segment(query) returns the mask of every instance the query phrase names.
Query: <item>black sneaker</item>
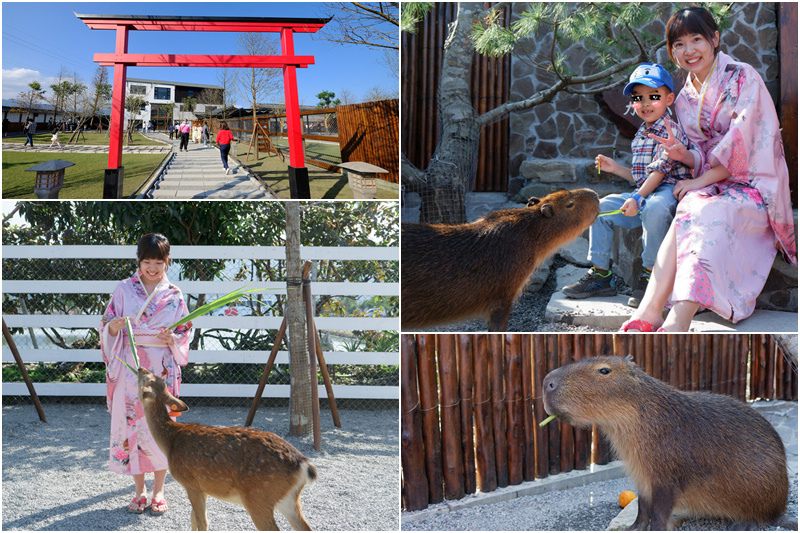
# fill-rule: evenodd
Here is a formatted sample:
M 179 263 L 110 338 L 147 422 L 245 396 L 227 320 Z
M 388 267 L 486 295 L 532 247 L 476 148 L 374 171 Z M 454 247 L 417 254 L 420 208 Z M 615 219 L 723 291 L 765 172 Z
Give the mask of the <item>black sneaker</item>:
M 572 284 L 562 288 L 562 293 L 569 298 L 581 299 L 598 296 L 615 296 L 617 293 L 613 283 L 613 277 L 610 270 L 605 277 L 597 273 L 593 266 L 580 280 Z
M 644 295 L 652 273 L 644 270 L 639 275 L 637 286 L 628 301 L 627 305 L 633 308 L 638 308 Z

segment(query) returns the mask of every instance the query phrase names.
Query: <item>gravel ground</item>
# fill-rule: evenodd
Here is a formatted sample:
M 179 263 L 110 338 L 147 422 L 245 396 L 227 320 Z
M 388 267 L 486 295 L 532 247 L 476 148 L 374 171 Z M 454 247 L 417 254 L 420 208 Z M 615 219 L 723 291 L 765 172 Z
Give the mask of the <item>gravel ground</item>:
M 133 497 L 132 477 L 115 474 L 108 470 L 108 447 L 110 417 L 104 406 L 44 404 L 48 423 L 41 423 L 32 405 L 3 406 L 2 415 L 2 530 L 158 530 L 190 530 L 190 507 L 184 489 L 168 475 L 165 494 L 171 509 L 163 516 L 129 514 L 124 509 Z M 312 436 L 288 437 L 289 408 L 260 407 L 253 425 L 255 429 L 272 431 L 283 437 L 313 461 L 318 470 L 318 481 L 301 493 L 304 513 L 312 528 L 320 530 L 399 530 L 399 418 L 396 410 L 340 410 L 341 428 L 335 428 L 328 410 L 321 412 L 322 451 L 314 451 Z M 256 530 L 244 507 L 208 498 L 209 529 L 235 531 Z M 197 422 L 218 426 L 244 425 L 248 408 L 198 406 L 181 417 L 180 422 Z M 284 517 L 275 512 L 280 529 L 291 529 Z M 147 475 L 147 487 L 152 488 L 152 475 Z
M 428 510 L 419 512 L 404 512 L 401 519 L 403 531 L 604 531 L 620 511 L 618 496 L 623 490 L 634 490 L 632 483 L 626 478 L 593 483 L 570 489 L 555 491 L 535 496 L 525 496 L 494 504 L 477 506 L 447 513 L 447 504 L 443 503 L 430 506 Z M 677 530 L 684 531 L 710 531 L 730 529 L 732 523 L 721 520 L 704 520 L 685 521 Z M 797 480 L 790 484 L 789 502 L 796 520 L 797 512 Z M 771 526 L 770 531 L 790 531 Z

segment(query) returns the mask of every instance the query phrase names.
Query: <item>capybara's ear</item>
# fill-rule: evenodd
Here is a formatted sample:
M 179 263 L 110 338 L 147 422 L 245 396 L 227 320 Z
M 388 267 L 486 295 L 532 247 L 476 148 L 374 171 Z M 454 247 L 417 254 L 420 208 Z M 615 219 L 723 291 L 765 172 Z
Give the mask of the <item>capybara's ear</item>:
M 528 207 L 532 207 L 536 205 L 541 201 L 539 198 L 535 197 L 531 197 L 528 199 L 527 206 Z
M 541 209 L 541 213 L 547 218 L 552 218 L 554 215 L 553 207 L 551 203 L 547 203 L 542 205 Z
M 634 361 L 634 356 L 629 354 L 624 358 L 626 362 L 627 363 L 631 366 L 636 366 L 636 364 Z

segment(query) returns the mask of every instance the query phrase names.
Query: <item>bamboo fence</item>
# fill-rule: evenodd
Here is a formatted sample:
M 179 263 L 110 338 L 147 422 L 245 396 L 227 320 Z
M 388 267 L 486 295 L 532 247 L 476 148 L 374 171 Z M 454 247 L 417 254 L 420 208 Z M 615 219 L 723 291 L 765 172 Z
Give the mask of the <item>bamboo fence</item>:
M 537 426 L 545 417 L 541 386 L 544 376 L 553 369 L 591 355 L 634 355 L 634 361 L 647 373 L 684 391 L 706 391 L 729 395 L 744 401 L 758 398 L 797 400 L 797 372 L 769 335 L 512 334 L 421 334 L 401 336 L 401 424 L 402 496 L 405 510 L 418 510 L 445 500 L 459 499 L 478 490 L 486 492 L 559 473 L 585 469 L 591 464 L 605 464 L 612 459 L 608 445 L 598 430 L 579 429 L 560 422 Z

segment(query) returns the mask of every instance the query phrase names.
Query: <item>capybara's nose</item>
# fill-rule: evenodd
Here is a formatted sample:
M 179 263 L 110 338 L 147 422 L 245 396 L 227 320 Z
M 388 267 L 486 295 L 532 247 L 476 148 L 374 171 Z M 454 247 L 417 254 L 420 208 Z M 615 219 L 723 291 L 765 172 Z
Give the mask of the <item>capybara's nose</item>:
M 546 393 L 550 393 L 554 392 L 557 388 L 558 384 L 556 379 L 551 375 L 553 374 L 548 374 L 545 378 L 543 382 L 543 389 Z

